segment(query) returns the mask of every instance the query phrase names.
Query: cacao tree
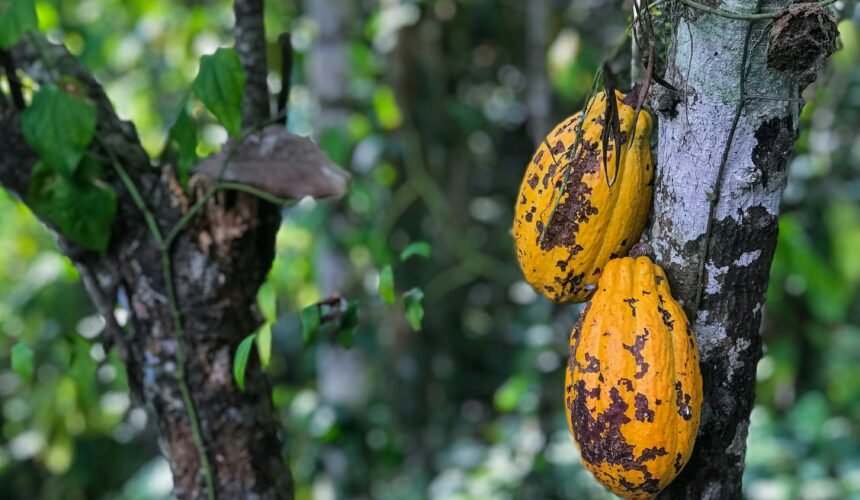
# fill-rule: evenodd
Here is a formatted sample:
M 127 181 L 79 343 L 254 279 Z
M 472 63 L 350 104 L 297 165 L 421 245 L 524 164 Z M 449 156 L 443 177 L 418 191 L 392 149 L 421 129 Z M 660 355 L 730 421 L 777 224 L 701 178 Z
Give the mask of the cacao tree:
M 692 459 L 677 480 L 663 494 L 668 498 L 740 498 L 749 416 L 754 400 L 756 366 L 763 350 L 759 332 L 770 267 L 776 243 L 780 202 L 786 179 L 786 168 L 797 133 L 802 100 L 801 93 L 836 47 L 836 24 L 824 8 L 814 3 L 766 2 L 756 0 L 699 4 L 683 1 L 674 3 L 672 10 L 672 42 L 663 79 L 676 90 L 658 86 L 653 102 L 659 117 L 659 154 L 652 223 L 648 238 L 658 262 L 665 268 L 674 293 L 693 322 L 701 355 L 704 390 L 702 422 Z
M 30 206 L 56 232 L 61 250 L 74 262 L 92 299 L 107 323 L 107 336 L 126 363 L 132 394 L 155 410 L 163 451 L 170 462 L 178 498 L 291 498 L 293 490 L 273 415 L 270 387 L 250 351 L 252 334 L 264 320 L 255 300 L 271 264 L 282 204 L 307 196 L 323 197 L 343 194 L 348 177 L 308 140 L 285 132 L 285 98 L 276 114 L 270 110 L 262 0 L 235 1 L 235 49 L 222 48 L 203 58 L 192 92 L 233 136 L 222 152 L 204 159 L 193 172 L 196 140 L 192 122 L 183 108 L 171 130 L 169 146 L 161 158 L 150 158 L 142 147 L 134 126 L 118 117 L 98 81 L 67 49 L 36 32 L 36 10 L 31 0 L 2 3 L 2 54 L 10 91 L 0 97 L 0 185 Z M 113 314 L 118 295 L 126 297 L 132 314 L 127 326 L 120 325 Z M 291 56 L 287 42 L 285 60 Z M 289 73 L 284 78 L 289 93 Z

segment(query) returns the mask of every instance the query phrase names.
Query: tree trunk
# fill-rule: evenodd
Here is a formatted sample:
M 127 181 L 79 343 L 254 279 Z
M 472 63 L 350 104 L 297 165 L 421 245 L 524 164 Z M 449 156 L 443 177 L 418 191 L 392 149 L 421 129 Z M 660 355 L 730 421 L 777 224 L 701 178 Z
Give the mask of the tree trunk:
M 776 244 L 781 194 L 786 182 L 786 165 L 797 134 L 800 84 L 785 73 L 767 67 L 768 35 L 773 22 L 731 19 L 687 8 L 675 21 L 674 40 L 665 79 L 679 91 L 659 89 L 653 105 L 659 112 L 659 157 L 650 240 L 657 262 L 664 267 L 676 296 L 693 322 L 701 355 L 704 397 L 701 425 L 693 456 L 681 474 L 661 496 L 668 498 L 740 499 L 749 416 L 754 402 L 756 365 L 763 351 L 759 331 L 772 258 Z M 717 3 L 719 8 L 741 13 L 779 10 L 791 2 L 784 0 L 765 2 L 735 0 Z
M 211 198 L 165 253 L 169 271 L 164 272 L 162 248 L 118 172 L 125 170 L 163 236 L 167 234 L 194 201 L 194 191 L 187 200 L 169 169 L 153 169 L 132 125 L 119 119 L 99 84 L 65 48 L 47 42 L 41 35 L 30 35 L 12 50 L 13 65 L 40 84 L 53 83 L 56 75 L 74 77 L 98 110 L 98 125 L 92 149 L 98 156 L 114 158 L 115 169 L 105 168 L 105 180 L 117 191 L 118 205 L 109 248 L 104 254 L 86 251 L 58 236 L 61 249 L 77 265 L 89 294 L 108 324 L 106 340 L 117 346 L 126 366 L 133 395 L 153 408 L 163 450 L 173 471 L 175 496 L 182 499 L 211 498 L 292 498 L 292 481 L 284 461 L 268 382 L 253 357 L 248 367 L 244 392 L 237 387 L 232 376 L 232 360 L 238 344 L 261 323 L 254 300 L 274 258 L 274 239 L 280 220 L 278 208 L 243 193 L 222 192 Z M 248 77 L 242 112 L 246 127 L 269 118 L 261 0 L 237 0 L 237 49 Z M 28 148 L 20 132 L 20 108 L 0 100 L 0 185 L 24 200 L 36 154 Z M 114 318 L 115 297 L 120 290 L 128 299 L 131 316 L 128 332 L 119 327 Z M 173 295 L 179 311 L 170 304 Z

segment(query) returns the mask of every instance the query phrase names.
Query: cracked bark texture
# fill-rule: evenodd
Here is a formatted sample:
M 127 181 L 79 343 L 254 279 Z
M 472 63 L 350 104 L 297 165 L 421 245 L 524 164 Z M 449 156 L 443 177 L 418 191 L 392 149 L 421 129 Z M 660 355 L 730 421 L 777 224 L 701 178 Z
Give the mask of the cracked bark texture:
M 674 41 L 665 79 L 681 91 L 677 93 L 658 88 L 659 132 L 659 157 L 650 240 L 656 259 L 666 270 L 673 292 L 694 324 L 701 356 L 704 397 L 702 421 L 693 456 L 680 476 L 660 496 L 664 498 L 740 499 L 749 416 L 754 403 L 756 365 L 762 354 L 760 327 L 770 267 L 776 243 L 780 199 L 786 180 L 786 166 L 797 133 L 799 85 L 788 76 L 766 66 L 768 21 L 755 21 L 751 28 L 744 103 L 722 175 L 719 176 L 724 150 L 741 97 L 741 72 L 744 44 L 751 21 L 728 19 L 687 9 L 675 22 Z M 719 8 L 740 12 L 754 12 L 757 1 L 735 0 L 717 3 Z M 761 10 L 778 11 L 790 2 L 782 0 L 762 2 Z
M 270 399 L 271 389 L 254 358 L 248 367 L 245 392 L 238 389 L 232 377 L 232 356 L 241 340 L 261 323 L 255 304 L 256 293 L 274 258 L 274 235 L 280 222 L 277 210 L 247 195 L 225 192 L 216 195 L 175 243 L 169 256 L 184 332 L 182 343 L 186 354 L 185 376 L 198 415 L 205 452 L 213 469 L 216 498 L 292 498 L 292 480 L 283 459 L 277 424 Z M 161 265 L 161 252 L 127 190 L 110 168 L 105 168 L 105 180 L 117 190 L 118 206 L 109 248 L 104 255 L 80 249 L 58 235 L 59 248 L 76 264 L 98 309 L 106 317 L 112 316 L 115 293 L 120 289 L 128 296 L 131 310 L 130 325 L 125 333 L 109 320 L 107 333 L 125 362 L 133 395 L 153 409 L 160 434 L 160 444 L 173 472 L 175 496 L 181 499 L 207 498 L 207 491 L 201 470 L 201 461 L 181 393 L 176 362 L 177 343 Z M 101 86 L 65 48 L 50 43 L 38 35 L 32 35 L 12 49 L 13 64 L 40 84 L 52 81 L 51 73 L 77 78 L 98 110 L 98 125 L 92 149 L 102 157 L 108 156 L 104 146 L 114 153 L 143 196 L 163 234 L 182 217 L 182 203 L 169 187 L 175 182 L 168 170 L 153 169 L 132 124 L 119 120 Z M 0 186 L 24 200 L 36 154 L 27 147 L 20 130 L 20 111 L 10 106 L 0 106 Z M 200 244 L 205 235 L 215 242 L 208 246 Z

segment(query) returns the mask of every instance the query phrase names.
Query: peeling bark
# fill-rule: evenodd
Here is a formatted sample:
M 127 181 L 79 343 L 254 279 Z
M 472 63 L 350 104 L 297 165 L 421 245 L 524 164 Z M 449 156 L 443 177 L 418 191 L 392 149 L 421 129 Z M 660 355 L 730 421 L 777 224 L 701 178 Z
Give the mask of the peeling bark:
M 681 91 L 654 96 L 660 118 L 658 167 L 650 241 L 657 261 L 664 267 L 675 295 L 693 322 L 701 354 L 704 389 L 703 416 L 694 454 L 681 475 L 662 495 L 664 498 L 740 499 L 747 430 L 754 399 L 756 365 L 762 354 L 760 327 L 771 262 L 776 244 L 781 194 L 786 182 L 786 165 L 797 133 L 799 86 L 790 76 L 766 67 L 768 23 L 729 19 L 690 11 L 676 22 L 674 49 L 665 79 Z M 756 1 L 723 2 L 722 8 L 740 12 L 753 12 Z M 724 151 L 740 101 L 744 102 L 722 170 Z M 763 1 L 762 10 L 774 11 L 786 6 L 789 1 Z M 748 61 L 745 84 L 741 85 L 745 43 L 749 28 Z

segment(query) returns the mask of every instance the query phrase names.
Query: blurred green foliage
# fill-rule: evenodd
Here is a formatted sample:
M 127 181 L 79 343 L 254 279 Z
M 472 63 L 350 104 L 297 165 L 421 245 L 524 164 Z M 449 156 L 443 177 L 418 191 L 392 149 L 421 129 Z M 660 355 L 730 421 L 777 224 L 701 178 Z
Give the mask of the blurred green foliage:
M 384 1 L 355 3 L 343 36 L 350 70 L 342 126 L 319 131 L 313 126 L 320 109 L 308 72 L 318 28 L 295 2 L 266 2 L 272 90 L 281 89 L 276 35 L 289 30 L 296 52 L 290 104 L 290 129 L 301 134 L 315 134 L 330 156 L 352 172 L 355 184 L 341 203 L 304 202 L 286 211 L 269 284 L 259 298 L 271 328 L 269 375 L 299 498 L 609 498 L 580 465 L 563 416 L 562 391 L 568 335 L 578 308 L 552 306 L 520 280 L 509 231 L 514 195 L 533 146 L 526 132 L 525 2 L 481 0 Z M 749 498 L 860 498 L 860 306 L 857 299 L 860 280 L 860 30 L 856 21 L 840 23 L 843 48 L 810 91 L 788 186 L 763 329 L 767 351 L 758 368 L 758 402 L 751 422 L 745 490 Z M 72 264 L 58 253 L 52 237 L 21 204 L 0 192 L 0 403 L 0 491 L 8 498 L 164 498 L 170 490 L 170 471 L 157 453 L 155 433 L 145 409 L 129 399 L 123 366 L 104 344 L 103 323 L 87 300 Z M 229 2 L 145 0 L 38 1 L 39 26 L 55 40 L 63 40 L 103 82 L 120 115 L 133 120 L 148 151 L 157 157 L 177 116 L 198 124 L 197 150 L 182 152 L 180 162 L 217 150 L 228 133 L 201 105 L 187 100 L 201 57 L 231 43 L 232 12 Z M 555 121 L 575 111 L 588 92 L 596 65 L 617 43 L 627 21 L 619 2 L 552 2 L 547 28 L 547 61 Z M 313 304 L 338 294 L 359 304 L 344 306 L 358 322 L 348 348 L 332 330 L 321 327 L 323 308 Z

